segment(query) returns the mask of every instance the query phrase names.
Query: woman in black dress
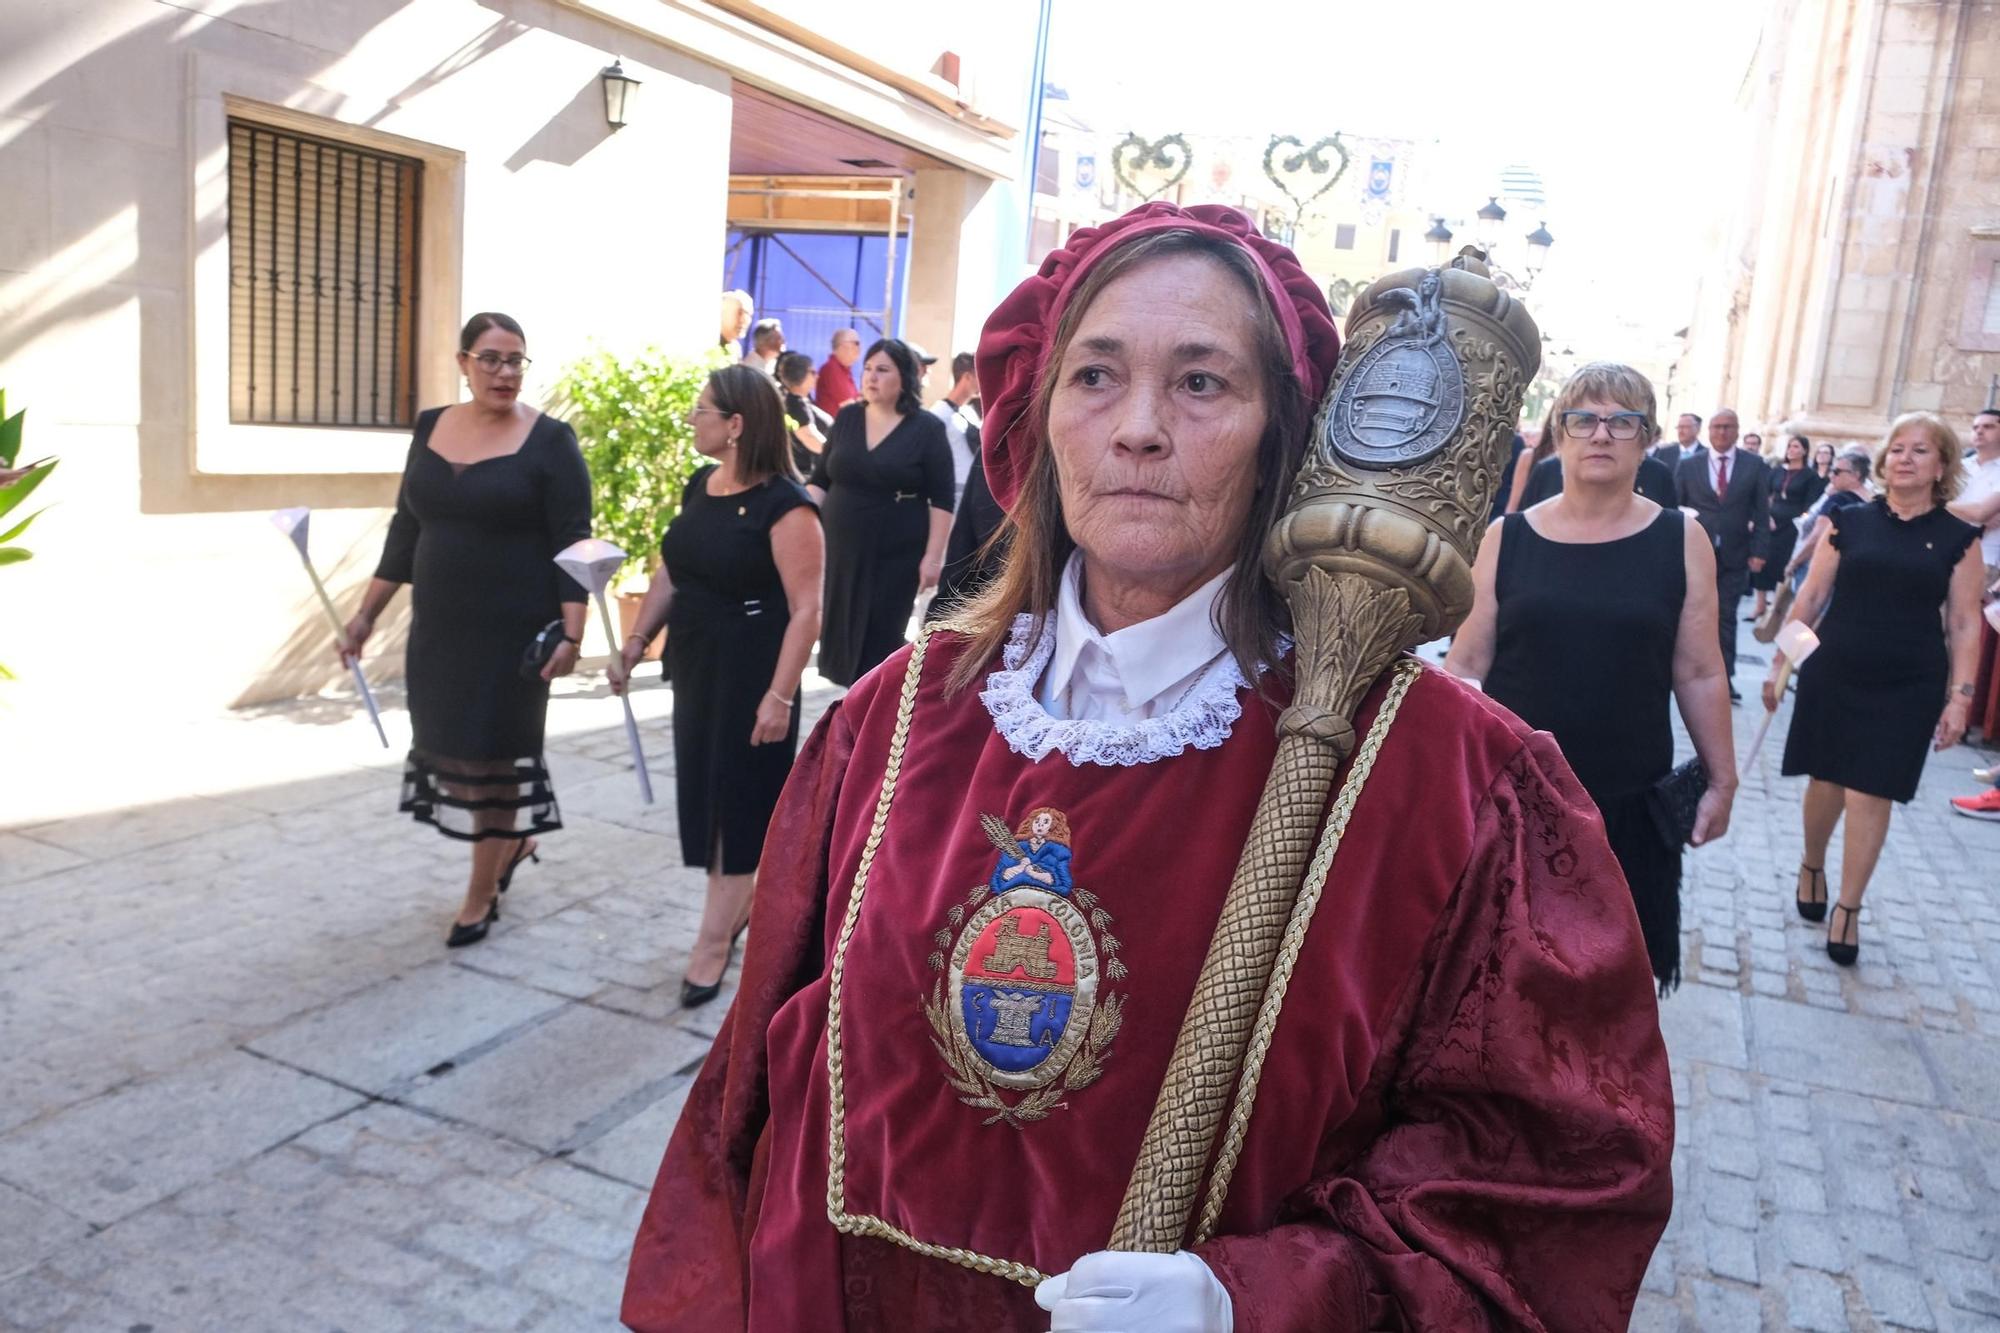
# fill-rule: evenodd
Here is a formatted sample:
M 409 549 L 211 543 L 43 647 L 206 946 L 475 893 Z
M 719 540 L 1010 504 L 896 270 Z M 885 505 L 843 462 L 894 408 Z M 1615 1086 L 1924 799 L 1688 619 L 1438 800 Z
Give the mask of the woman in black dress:
M 1831 530 L 1814 555 L 1788 619 L 1818 625 L 1820 647 L 1799 666 L 1797 696 L 1783 760 L 1783 775 L 1810 777 L 1803 799 L 1804 850 L 1794 902 L 1801 917 L 1813 922 L 1827 917 L 1826 848 L 1845 813 L 1841 885 L 1825 945 L 1834 962 L 1850 966 L 1858 956 L 1858 910 L 1886 836 L 1892 802 L 1907 803 L 1916 793 L 1928 742 L 1941 751 L 1962 739 L 1969 714 L 1978 658 L 1983 567 L 1975 527 L 1945 510 L 1965 476 L 1959 443 L 1951 428 L 1931 413 L 1909 413 L 1894 422 L 1874 466 L 1884 495 L 1828 514 Z M 1774 711 L 1783 652 L 1777 652 L 1763 689 L 1765 707 Z
M 770 377 L 750 365 L 736 365 L 713 372 L 691 413 L 697 451 L 716 462 L 695 472 L 661 544 L 662 567 L 655 573 L 611 680 L 620 693 L 630 672 L 662 625 L 669 631 L 667 668 L 675 696 L 673 713 L 678 822 L 684 863 L 708 870 L 703 919 L 681 989 L 683 1006 L 695 1007 L 716 997 L 737 937 L 747 921 L 767 824 L 792 766 L 797 741 L 800 680 L 819 627 L 823 543 L 815 506 L 792 468 L 779 392 Z
M 406 764 L 400 808 L 452 838 L 471 841 L 471 870 L 463 904 L 446 943 L 456 948 L 484 938 L 519 861 L 535 856 L 535 835 L 562 826 L 542 755 L 549 680 L 572 671 L 586 616 L 585 591 L 552 562 L 557 551 L 590 535 L 591 482 L 571 427 L 518 401 L 528 361 L 521 326 L 503 314 L 481 313 L 461 332 L 459 362 L 473 400 L 420 415 L 384 550 L 359 612 L 345 627 L 349 653 L 358 653 L 400 584 L 413 586 L 406 673 L 414 740 Z M 560 639 L 539 675 L 523 677 L 523 652 L 550 626 Z
M 1728 826 L 1736 780 L 1727 685 L 1715 631 L 1716 601 L 1713 549 L 1700 526 L 1634 492 L 1635 479 L 1655 430 L 1655 395 L 1646 377 L 1623 365 L 1596 362 L 1579 369 L 1558 393 L 1553 412 L 1564 484 L 1558 495 L 1489 527 L 1474 566 L 1475 602 L 1445 661 L 1445 669 L 1473 680 L 1530 725 L 1553 733 L 1581 784 L 1600 808 L 1612 851 L 1626 875 L 1661 995 L 1680 980 L 1679 897 L 1682 849 L 1657 817 L 1655 787 L 1674 767 L 1669 699 L 1676 701 L 1709 777 L 1690 840 L 1697 846 L 1722 836 Z
M 833 418 L 811 400 L 817 377 L 811 358 L 803 353 L 788 350 L 779 356 L 775 370 L 782 392 L 793 466 L 801 480 L 811 475 L 825 446 Z
M 838 685 L 850 685 L 904 644 L 917 594 L 937 586 L 953 518 L 955 483 L 944 425 L 921 407 L 922 377 L 916 356 L 899 339 L 881 339 L 869 348 L 863 362 L 862 399 L 842 409 L 811 477 L 810 488 L 822 502 L 826 535 L 825 599 L 819 658 L 819 673 Z
M 1750 585 L 1756 592 L 1755 607 L 1748 620 L 1755 621 L 1763 618 L 1769 596 L 1778 588 L 1799 537 L 1796 520 L 1808 510 L 1826 488 L 1827 481 L 1810 466 L 1810 442 L 1806 436 L 1794 434 L 1787 439 L 1781 467 L 1772 470 L 1754 538 Z

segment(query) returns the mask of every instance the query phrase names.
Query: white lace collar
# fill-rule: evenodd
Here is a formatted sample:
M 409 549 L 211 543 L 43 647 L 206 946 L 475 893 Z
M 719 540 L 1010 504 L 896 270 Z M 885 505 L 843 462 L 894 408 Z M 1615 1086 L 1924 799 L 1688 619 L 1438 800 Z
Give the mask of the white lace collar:
M 1224 744 L 1242 713 L 1240 694 L 1248 685 L 1233 657 L 1226 654 L 1185 696 L 1163 715 L 1120 722 L 1097 719 L 1060 719 L 1051 715 L 1036 696 L 1036 687 L 1057 649 L 1052 625 L 1036 636 L 1036 615 L 1017 615 L 1002 654 L 1003 668 L 990 673 L 980 698 L 993 720 L 998 733 L 1014 751 L 1036 762 L 1057 751 L 1075 765 L 1136 766 L 1179 755 L 1190 749 L 1212 749 Z

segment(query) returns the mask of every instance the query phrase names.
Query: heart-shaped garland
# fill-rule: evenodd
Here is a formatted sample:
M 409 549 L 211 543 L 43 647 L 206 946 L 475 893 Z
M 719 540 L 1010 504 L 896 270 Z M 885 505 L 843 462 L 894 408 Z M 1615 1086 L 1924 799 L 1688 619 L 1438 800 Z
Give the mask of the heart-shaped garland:
M 1344 174 L 1350 162 L 1349 151 L 1336 134 L 1321 139 L 1309 148 L 1296 135 L 1271 136 L 1263 160 L 1263 169 L 1268 179 L 1294 203 L 1294 227 L 1298 225 L 1307 207 L 1327 193 Z M 1292 187 L 1295 180 L 1303 186 L 1322 175 L 1325 181 L 1307 195 Z M 1329 161 L 1322 151 L 1331 148 L 1338 157 L 1338 166 Z M 1279 153 L 1288 144 L 1298 151 L 1288 153 L 1279 161 Z
M 1192 151 L 1186 139 L 1179 133 L 1168 134 L 1150 143 L 1136 133 L 1131 133 L 1112 150 L 1111 161 L 1114 177 L 1123 189 L 1149 203 L 1164 194 L 1186 178 L 1192 163 Z M 1134 181 L 1130 172 L 1148 168 L 1175 172 L 1152 192 L 1145 191 Z M 1167 150 L 1179 149 L 1178 171 Z M 1136 149 L 1136 154 L 1127 151 Z

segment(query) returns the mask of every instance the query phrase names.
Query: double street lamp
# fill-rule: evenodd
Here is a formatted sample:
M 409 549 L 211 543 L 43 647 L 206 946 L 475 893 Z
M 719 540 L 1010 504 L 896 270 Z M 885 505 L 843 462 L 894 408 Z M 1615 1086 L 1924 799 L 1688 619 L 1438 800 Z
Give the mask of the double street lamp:
M 1498 203 L 1497 196 L 1489 196 L 1489 201 L 1475 212 L 1478 247 L 1490 257 L 1506 238 L 1507 209 Z M 1554 239 L 1543 222 L 1524 237 L 1523 277 L 1518 283 L 1524 290 L 1530 287 L 1543 268 Z M 1430 247 L 1433 263 L 1442 266 L 1452 259 L 1453 233 L 1442 215 L 1434 215 L 1433 225 L 1422 238 Z

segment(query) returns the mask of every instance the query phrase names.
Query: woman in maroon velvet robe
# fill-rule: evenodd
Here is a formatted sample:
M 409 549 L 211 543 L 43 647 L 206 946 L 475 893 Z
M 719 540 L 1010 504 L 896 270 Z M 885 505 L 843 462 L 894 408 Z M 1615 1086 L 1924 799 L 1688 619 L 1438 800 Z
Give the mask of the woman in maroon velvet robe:
M 1016 529 L 1005 572 L 955 623 L 885 661 L 828 714 L 801 755 L 768 837 L 741 990 L 670 1143 L 632 1258 L 623 1316 L 635 1330 L 1020 1330 L 1056 1328 L 1260 1333 L 1355 1328 L 1622 1328 L 1670 1205 L 1671 1098 L 1646 957 L 1634 913 L 1595 812 L 1551 743 L 1458 682 L 1404 661 L 1375 685 L 1354 724 L 1383 738 L 1297 957 L 1232 1176 L 1208 1237 L 1176 1257 L 1103 1252 L 1274 754 L 1276 719 L 1289 696 L 1283 611 L 1254 554 L 1285 500 L 1338 340 L 1316 285 L 1233 210 L 1152 205 L 1076 237 L 994 313 L 980 347 L 989 476 Z

